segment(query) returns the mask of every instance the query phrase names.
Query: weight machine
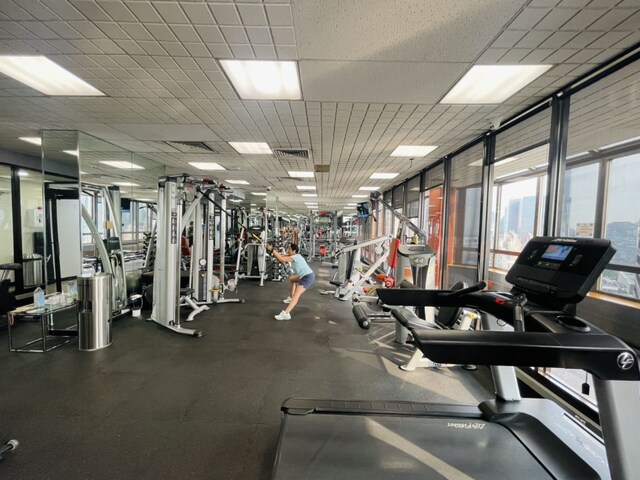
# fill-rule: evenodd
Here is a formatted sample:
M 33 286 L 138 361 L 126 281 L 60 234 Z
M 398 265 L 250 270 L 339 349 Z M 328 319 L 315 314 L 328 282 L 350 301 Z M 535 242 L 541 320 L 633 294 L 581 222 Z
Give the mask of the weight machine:
M 194 316 L 210 307 L 204 305 L 198 306 L 191 296 L 194 289 L 180 289 L 181 236 L 183 229 L 183 224 L 188 220 L 199 203 L 202 193 L 198 193 L 183 217 L 184 191 L 185 183 L 191 183 L 194 179 L 186 175 L 164 177 L 159 180 L 158 187 L 157 243 L 154 267 L 153 296 L 153 305 L 151 319 L 156 323 L 178 333 L 198 337 L 203 335 L 202 331 L 182 327 L 180 323 L 180 306 L 185 305 L 191 306 L 192 310 L 188 320 L 192 320 Z

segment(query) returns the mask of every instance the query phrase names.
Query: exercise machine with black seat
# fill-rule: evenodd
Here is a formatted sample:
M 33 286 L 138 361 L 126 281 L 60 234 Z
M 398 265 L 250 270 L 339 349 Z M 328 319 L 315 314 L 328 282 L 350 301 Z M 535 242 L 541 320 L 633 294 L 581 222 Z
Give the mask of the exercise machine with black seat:
M 479 311 L 484 331 L 412 330 L 416 343 L 433 361 L 491 365 L 497 398 L 472 406 L 393 401 L 288 399 L 282 406 L 283 419 L 272 479 L 299 478 L 310 480 L 344 478 L 354 479 L 387 478 L 420 479 L 430 478 L 483 479 L 507 478 L 598 479 L 630 480 L 640 478 L 640 457 L 635 453 L 635 440 L 640 427 L 638 358 L 634 350 L 618 339 L 575 315 L 575 304 L 584 298 L 615 253 L 608 240 L 536 237 L 527 244 L 505 278 L 513 287 L 509 293 L 482 291 L 483 283 L 459 291 L 437 290 L 386 289 L 378 293 L 385 304 L 444 307 L 470 307 Z M 583 369 L 593 376 L 602 433 L 601 439 L 550 399 L 521 398 L 514 367 L 555 367 Z

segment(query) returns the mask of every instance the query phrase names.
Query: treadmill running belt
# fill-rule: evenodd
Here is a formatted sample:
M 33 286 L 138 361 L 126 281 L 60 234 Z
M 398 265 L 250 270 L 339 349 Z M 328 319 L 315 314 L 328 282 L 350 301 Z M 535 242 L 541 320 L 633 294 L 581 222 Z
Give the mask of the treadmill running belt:
M 410 419 L 388 416 L 364 415 L 324 415 L 285 415 L 283 432 L 274 470 L 273 480 L 295 479 L 300 480 L 337 479 L 344 480 L 385 478 L 402 479 L 491 479 L 542 479 L 553 478 L 514 437 L 508 429 L 500 425 L 477 419 L 469 419 L 438 417 L 418 417 Z

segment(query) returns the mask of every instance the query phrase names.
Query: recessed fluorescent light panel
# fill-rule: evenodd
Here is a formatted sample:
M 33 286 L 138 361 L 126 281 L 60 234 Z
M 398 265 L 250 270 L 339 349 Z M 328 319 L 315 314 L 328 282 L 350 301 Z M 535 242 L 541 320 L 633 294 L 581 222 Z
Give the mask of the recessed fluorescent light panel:
M 226 169 L 217 163 L 213 162 L 189 162 L 189 164 L 196 168 L 201 170 L 216 171 L 222 171 Z
M 144 167 L 125 161 L 102 161 L 98 162 L 100 163 L 120 169 L 132 169 L 136 170 L 144 169 Z
M 360 191 L 376 191 L 380 189 L 380 187 L 368 186 L 364 186 L 359 188 Z
M 300 100 L 302 96 L 300 86 L 297 63 L 293 61 L 232 60 L 220 60 L 220 64 L 240 97 L 246 100 Z
M 392 152 L 390 156 L 395 157 L 408 157 L 417 158 L 426 156 L 437 148 L 437 146 L 420 146 L 404 145 L 400 145 Z
M 554 65 L 474 65 L 446 95 L 440 103 L 447 104 L 498 104 L 503 102 L 551 68 Z
M 230 202 L 237 203 L 239 203 L 243 200 L 237 199 L 229 199 Z
M 28 56 L 0 55 L 0 72 L 37 90 L 47 95 L 56 96 L 103 96 L 104 94 L 81 79 L 44 56 Z
M 250 185 L 249 182 L 248 182 L 244 180 L 226 180 L 227 183 L 241 185 Z
M 314 176 L 314 172 L 310 171 L 288 171 L 288 173 L 290 177 L 299 178 L 313 178 Z
M 29 173 L 27 171 L 23 170 L 19 170 L 18 173 L 19 176 L 24 177 L 29 176 Z
M 264 196 L 268 195 L 266 193 L 258 192 L 252 192 L 251 191 L 252 195 L 260 196 Z
M 355 194 L 351 196 L 353 197 L 351 198 L 369 198 L 369 196 L 367 195 L 361 195 Z
M 349 206 L 354 206 L 354 207 L 358 205 L 355 203 L 350 203 L 346 205 Z
M 348 210 L 355 209 L 357 208 L 354 206 L 345 206 L 344 209 L 350 209 Z
M 399 173 L 384 173 L 376 172 L 370 176 L 370 179 L 392 179 L 399 175 Z
M 316 190 L 316 186 L 308 185 L 299 185 L 295 187 L 299 190 Z
M 34 145 L 41 146 L 41 137 L 18 137 L 18 139 L 24 142 L 26 142 Z
M 77 150 L 63 150 L 63 154 L 64 153 L 74 156 L 78 157 L 79 155 L 79 151 Z
M 270 148 L 267 143 L 261 142 L 228 142 L 230 146 L 235 149 L 238 153 L 243 154 L 271 154 L 272 152 Z
M 303 197 L 317 197 L 317 194 L 302 194 Z
M 139 186 L 139 184 L 128 182 L 112 182 L 113 184 L 114 185 L 128 187 L 134 187 Z

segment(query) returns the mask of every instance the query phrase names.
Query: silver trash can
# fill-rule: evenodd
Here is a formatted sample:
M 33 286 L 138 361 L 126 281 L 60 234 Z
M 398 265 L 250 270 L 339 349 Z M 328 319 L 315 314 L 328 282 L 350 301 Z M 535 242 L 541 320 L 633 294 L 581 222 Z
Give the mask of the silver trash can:
M 111 342 L 111 322 L 112 318 L 111 297 L 112 274 L 100 273 L 92 276 L 80 276 L 77 281 L 78 293 L 78 333 L 79 351 L 94 351 L 109 346 Z
M 23 255 L 22 269 L 23 275 L 23 283 L 25 287 L 29 287 L 41 285 L 43 284 L 43 256 L 35 253 Z

